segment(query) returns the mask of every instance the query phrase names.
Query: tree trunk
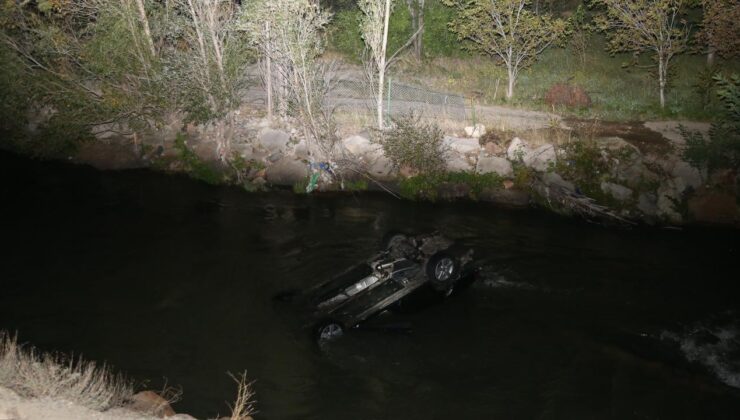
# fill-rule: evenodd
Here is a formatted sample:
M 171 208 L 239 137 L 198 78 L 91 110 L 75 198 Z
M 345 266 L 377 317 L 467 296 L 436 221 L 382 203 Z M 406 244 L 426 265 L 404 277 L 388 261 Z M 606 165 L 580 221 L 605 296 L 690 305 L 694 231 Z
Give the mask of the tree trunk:
M 391 0 L 385 0 L 385 10 L 383 32 L 383 37 L 378 66 L 379 77 L 377 89 L 378 89 L 377 96 L 377 118 L 378 126 L 381 131 L 384 127 L 383 120 L 383 96 L 384 82 L 386 67 L 386 52 L 388 35 L 390 10 Z
M 417 60 L 421 60 L 423 57 L 423 45 L 424 23 L 424 0 L 418 0 L 419 7 L 417 15 L 417 30 L 421 29 L 417 35 L 414 44 L 414 50 Z
M 268 120 L 272 120 L 272 112 L 273 108 L 272 99 L 272 79 L 271 60 L 270 37 L 270 27 L 269 22 L 265 22 L 265 27 L 267 44 L 265 48 L 266 52 L 265 56 L 266 62 L 266 73 L 267 107 L 267 116 Z
M 716 54 L 714 50 L 712 49 L 710 49 L 707 54 L 707 66 L 709 67 L 713 67 L 715 64 Z
M 143 0 L 136 0 L 138 10 L 144 31 L 150 51 L 152 57 L 156 57 L 156 53 L 152 37 L 148 20 L 143 2 Z
M 659 75 L 660 97 L 660 101 L 661 109 L 665 108 L 665 96 L 666 74 L 666 63 L 664 63 L 664 59 L 661 55 L 659 58 Z
M 507 93 L 506 95 L 507 99 L 511 99 L 513 97 L 513 93 L 515 82 L 515 78 L 516 78 L 512 64 L 507 64 L 508 82 Z

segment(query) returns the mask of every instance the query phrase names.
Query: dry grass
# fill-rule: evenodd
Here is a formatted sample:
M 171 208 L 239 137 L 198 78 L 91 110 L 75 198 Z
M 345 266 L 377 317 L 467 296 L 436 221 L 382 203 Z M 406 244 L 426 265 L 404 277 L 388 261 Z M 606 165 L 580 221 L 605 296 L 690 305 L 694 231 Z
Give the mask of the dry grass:
M 47 397 L 67 401 L 98 411 L 120 406 L 134 394 L 131 383 L 119 375 L 113 374 L 106 365 L 99 366 L 94 362 L 69 358 L 59 354 L 41 353 L 32 347 L 25 347 L 17 343 L 17 337 L 0 331 L 0 386 L 8 388 L 27 398 Z
M 254 404 L 254 393 L 252 389 L 252 383 L 247 381 L 246 372 L 243 372 L 239 377 L 229 374 L 238 386 L 237 397 L 233 407 L 231 407 L 232 413 L 229 419 L 232 420 L 252 420 L 251 415 L 255 413 Z

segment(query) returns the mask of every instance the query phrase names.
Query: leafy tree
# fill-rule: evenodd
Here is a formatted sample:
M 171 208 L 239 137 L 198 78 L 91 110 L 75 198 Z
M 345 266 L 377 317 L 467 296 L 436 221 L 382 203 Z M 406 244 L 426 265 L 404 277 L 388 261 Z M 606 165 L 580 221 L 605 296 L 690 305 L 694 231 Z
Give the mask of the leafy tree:
M 554 19 L 547 14 L 537 15 L 526 8 L 531 0 L 443 0 L 445 4 L 456 9 L 458 15 L 450 24 L 450 29 L 457 34 L 459 39 L 470 41 L 468 48 L 501 60 L 507 68 L 508 78 L 507 98 L 512 98 L 520 70 L 532 64 L 544 50 L 562 37 L 566 31 L 566 22 L 560 19 Z
M 633 52 L 636 56 L 646 51 L 650 51 L 658 65 L 658 74 L 661 108 L 665 108 L 665 92 L 668 81 L 670 60 L 677 54 L 682 52 L 686 49 L 689 32 L 689 28 L 685 20 L 681 19 L 682 10 L 686 4 L 686 0 L 593 0 L 593 4 L 605 6 L 605 12 L 598 16 L 594 20 L 596 27 L 606 33 L 609 41 L 607 47 L 610 52 Z
M 725 58 L 732 58 L 740 55 L 740 3 L 734 0 L 701 0 L 703 11 L 703 15 L 701 27 L 696 36 L 698 42 L 705 46 L 707 53 L 707 61 L 710 66 L 714 63 L 715 54 Z

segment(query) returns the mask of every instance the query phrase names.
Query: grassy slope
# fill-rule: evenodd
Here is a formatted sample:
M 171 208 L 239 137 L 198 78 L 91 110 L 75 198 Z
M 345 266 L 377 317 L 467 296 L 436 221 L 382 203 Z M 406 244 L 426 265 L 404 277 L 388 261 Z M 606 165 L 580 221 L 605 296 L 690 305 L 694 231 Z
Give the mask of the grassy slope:
M 605 39 L 599 35 L 592 35 L 586 61 L 582 62 L 569 48 L 549 48 L 533 66 L 521 72 L 513 99 L 507 103 L 504 97 L 506 82 L 505 68 L 496 64 L 493 59 L 461 51 L 460 44 L 446 29 L 446 21 L 452 18 L 452 13 L 441 4 L 433 3 L 427 14 L 427 31 L 424 38 L 427 57 L 422 63 L 408 57 L 400 61 L 391 71 L 404 79 L 440 90 L 462 93 L 486 104 L 506 104 L 523 108 L 553 111 L 542 98 L 554 83 L 569 83 L 583 87 L 592 98 L 593 104 L 590 109 L 555 109 L 556 112 L 587 118 L 614 120 L 677 119 L 711 120 L 720 108 L 712 91 L 707 95 L 709 77 L 704 56 L 695 54 L 684 54 L 673 58 L 665 109 L 660 109 L 655 65 L 648 54 L 643 55 L 637 65 L 625 66 L 633 57 L 628 54 L 612 56 L 604 51 Z M 347 61 L 357 63 L 363 43 L 359 37 L 357 21 L 359 11 L 346 10 L 337 13 L 330 39 L 331 49 L 344 55 Z M 402 44 L 410 29 L 406 7 L 397 6 L 392 18 L 389 39 L 390 50 Z M 740 61 L 720 62 L 717 70 L 727 73 L 740 72 Z

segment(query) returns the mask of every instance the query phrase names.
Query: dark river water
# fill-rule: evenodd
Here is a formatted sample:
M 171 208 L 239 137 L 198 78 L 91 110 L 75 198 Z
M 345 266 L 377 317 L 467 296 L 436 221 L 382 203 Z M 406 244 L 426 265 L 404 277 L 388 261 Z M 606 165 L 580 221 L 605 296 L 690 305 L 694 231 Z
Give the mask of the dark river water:
M 213 187 L 184 178 L 143 171 L 99 172 L 89 168 L 39 162 L 0 153 L 0 223 L 4 248 L 0 268 L 0 329 L 18 332 L 20 339 L 44 350 L 65 352 L 108 363 L 148 388 L 161 389 L 165 381 L 185 391 L 175 410 L 201 417 L 227 414 L 236 386 L 226 373 L 247 371 L 254 383 L 259 419 L 740 419 L 740 234 L 731 231 L 634 229 L 612 230 L 535 211 L 508 211 L 485 204 L 423 204 L 400 201 L 386 195 L 297 196 L 287 193 L 249 194 L 235 188 Z M 435 229 L 475 248 L 484 274 L 472 287 L 444 302 L 409 313 L 387 315 L 383 320 L 412 326 L 408 333 L 380 329 L 351 331 L 340 340 L 319 348 L 287 308 L 274 303 L 270 297 L 283 290 L 309 287 L 375 252 L 384 232 L 397 228 L 419 231 Z

